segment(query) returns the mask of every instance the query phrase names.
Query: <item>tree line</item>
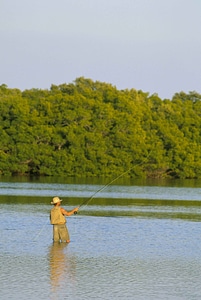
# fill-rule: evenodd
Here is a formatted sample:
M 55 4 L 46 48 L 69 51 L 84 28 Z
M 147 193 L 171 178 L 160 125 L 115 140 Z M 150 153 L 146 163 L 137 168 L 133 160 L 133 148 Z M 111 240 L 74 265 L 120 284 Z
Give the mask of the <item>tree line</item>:
M 157 94 L 150 95 L 140 90 L 131 89 L 119 90 L 110 84 L 80 77 L 71 84 L 51 85 L 50 89 L 31 89 L 23 91 L 9 88 L 3 83 L 0 87 L 0 175 L 58 176 L 107 177 L 117 176 L 128 170 L 126 175 L 132 177 L 162 177 L 185 178 L 201 178 L 201 95 L 194 91 L 187 94 L 183 92 L 177 93 L 170 99 L 160 99 Z

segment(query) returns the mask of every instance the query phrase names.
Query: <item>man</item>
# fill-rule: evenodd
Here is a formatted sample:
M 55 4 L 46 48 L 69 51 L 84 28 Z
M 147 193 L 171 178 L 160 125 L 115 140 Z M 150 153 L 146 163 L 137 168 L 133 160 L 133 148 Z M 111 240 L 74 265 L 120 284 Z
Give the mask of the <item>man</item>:
M 58 197 L 54 197 L 51 203 L 52 204 L 55 206 L 51 209 L 50 216 L 50 221 L 53 226 L 53 241 L 56 242 L 65 242 L 69 243 L 70 241 L 70 239 L 67 227 L 66 226 L 66 220 L 65 216 L 70 216 L 76 212 L 77 212 L 79 208 L 78 207 L 69 212 L 65 210 L 65 209 L 61 207 L 61 202 L 62 200 Z

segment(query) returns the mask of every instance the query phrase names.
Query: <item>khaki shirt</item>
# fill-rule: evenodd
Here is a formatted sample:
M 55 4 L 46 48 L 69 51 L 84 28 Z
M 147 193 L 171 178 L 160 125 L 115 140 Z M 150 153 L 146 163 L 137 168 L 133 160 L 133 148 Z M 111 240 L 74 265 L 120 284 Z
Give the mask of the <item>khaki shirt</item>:
M 50 221 L 52 225 L 64 224 L 66 223 L 66 219 L 64 215 L 61 212 L 61 207 L 58 207 L 56 206 L 52 208 L 50 214 Z

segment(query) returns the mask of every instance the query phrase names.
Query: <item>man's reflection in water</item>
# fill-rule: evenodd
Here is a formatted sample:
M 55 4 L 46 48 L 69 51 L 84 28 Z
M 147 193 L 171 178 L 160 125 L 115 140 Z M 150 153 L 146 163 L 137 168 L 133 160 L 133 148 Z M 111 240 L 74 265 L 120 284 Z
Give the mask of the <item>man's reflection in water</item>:
M 51 283 L 52 291 L 55 292 L 59 290 L 63 287 L 67 288 L 67 286 L 72 288 L 75 282 L 75 274 L 76 270 L 75 257 L 72 257 L 74 256 L 68 254 L 67 247 L 68 249 L 68 244 L 66 243 L 53 243 L 49 251 L 49 255 L 50 275 L 50 279 Z

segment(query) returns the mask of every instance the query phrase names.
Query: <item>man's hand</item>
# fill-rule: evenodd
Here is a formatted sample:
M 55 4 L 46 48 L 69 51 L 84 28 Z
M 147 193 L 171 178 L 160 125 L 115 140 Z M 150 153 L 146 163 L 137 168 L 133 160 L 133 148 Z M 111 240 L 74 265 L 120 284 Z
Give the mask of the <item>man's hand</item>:
M 75 215 L 76 213 L 77 215 L 77 211 L 79 210 L 79 207 L 77 207 L 73 210 Z

